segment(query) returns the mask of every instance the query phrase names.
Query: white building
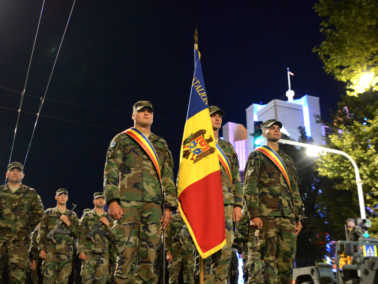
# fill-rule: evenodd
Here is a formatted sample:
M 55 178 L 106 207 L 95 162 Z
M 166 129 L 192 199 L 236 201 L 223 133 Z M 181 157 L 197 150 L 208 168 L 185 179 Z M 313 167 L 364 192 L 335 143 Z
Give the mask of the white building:
M 287 135 L 293 140 L 298 141 L 300 135 L 298 127 L 305 127 L 307 136 L 312 137 L 314 144 L 323 145 L 324 127 L 320 124 L 316 123 L 316 116 L 320 116 L 320 107 L 319 98 L 307 95 L 299 99 L 290 101 L 274 100 L 265 105 L 253 104 L 246 109 L 247 126 L 246 128 L 241 124 L 230 122 L 226 123 L 223 127 L 223 138 L 227 141 L 231 142 L 235 148 L 239 158 L 240 170 L 244 171 L 245 164 L 249 154 L 254 148 L 253 136 L 249 135 L 254 133 L 254 126 L 256 121 L 265 121 L 269 119 L 275 119 L 282 122 L 283 126 L 281 131 Z

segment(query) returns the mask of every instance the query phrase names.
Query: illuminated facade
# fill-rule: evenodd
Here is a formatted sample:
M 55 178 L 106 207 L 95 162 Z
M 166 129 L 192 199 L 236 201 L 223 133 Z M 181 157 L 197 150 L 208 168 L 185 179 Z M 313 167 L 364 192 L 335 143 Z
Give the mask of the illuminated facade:
M 274 100 L 265 105 L 257 104 L 253 104 L 246 109 L 247 129 L 243 125 L 230 122 L 226 123 L 223 127 L 223 135 L 224 139 L 232 143 L 239 157 L 240 170 L 244 171 L 245 164 L 249 154 L 254 150 L 254 145 L 253 138 L 250 134 L 254 133 L 254 123 L 258 121 L 265 121 L 269 119 L 275 119 L 281 121 L 283 125 L 281 131 L 287 135 L 293 140 L 298 141 L 300 135 L 298 127 L 305 127 L 307 135 L 314 140 L 314 144 L 323 145 L 324 127 L 320 124 L 316 123 L 316 116 L 320 116 L 320 107 L 319 98 L 312 96 L 306 95 L 299 99 L 290 101 Z

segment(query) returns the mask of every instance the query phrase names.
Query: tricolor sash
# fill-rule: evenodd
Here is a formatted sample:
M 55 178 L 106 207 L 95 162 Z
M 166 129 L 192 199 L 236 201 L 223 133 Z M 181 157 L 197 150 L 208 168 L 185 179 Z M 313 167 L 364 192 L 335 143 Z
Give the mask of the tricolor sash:
M 216 144 L 217 149 L 219 158 L 219 160 L 222 165 L 226 171 L 229 178 L 232 184 L 232 182 L 231 167 L 226 155 L 225 154 L 219 145 Z
M 292 191 L 290 182 L 286 167 L 284 163 L 280 157 L 274 150 L 267 146 L 263 146 L 256 149 L 258 151 L 265 155 L 266 157 L 270 159 L 281 172 L 283 175 L 286 182 L 289 187 L 290 191 Z
M 153 146 L 150 142 L 140 131 L 135 128 L 129 128 L 123 132 L 133 139 L 134 141 L 138 143 L 148 156 L 152 162 L 157 173 L 160 182 L 161 184 L 161 174 L 160 170 L 158 157 L 155 150 Z

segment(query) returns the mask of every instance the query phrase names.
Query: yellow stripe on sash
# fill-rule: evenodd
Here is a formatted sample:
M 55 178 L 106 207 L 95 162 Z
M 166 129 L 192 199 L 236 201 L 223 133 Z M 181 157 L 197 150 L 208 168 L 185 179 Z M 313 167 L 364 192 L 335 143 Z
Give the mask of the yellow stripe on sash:
M 153 146 L 150 142 L 140 131 L 135 128 L 130 128 L 124 131 L 124 133 L 128 135 L 130 137 L 141 146 L 152 162 L 157 173 L 160 182 L 161 184 L 161 174 L 160 170 L 158 157 L 155 150 Z
M 232 184 L 233 179 L 232 181 L 231 169 L 230 164 L 227 158 L 227 157 L 223 151 L 220 146 L 216 145 L 218 153 L 219 159 L 220 162 L 226 171 L 229 178 Z
M 284 163 L 276 152 L 269 147 L 267 146 L 263 146 L 256 149 L 256 150 L 260 152 L 270 159 L 277 167 L 281 172 L 283 175 L 286 182 L 289 187 L 289 188 L 291 192 L 291 186 L 290 181 L 285 164 Z

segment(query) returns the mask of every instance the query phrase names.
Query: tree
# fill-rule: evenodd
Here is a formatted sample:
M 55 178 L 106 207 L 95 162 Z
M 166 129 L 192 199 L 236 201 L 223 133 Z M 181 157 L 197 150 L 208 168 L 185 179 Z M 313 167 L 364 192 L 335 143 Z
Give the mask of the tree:
M 325 35 L 326 40 L 321 43 L 319 47 L 316 47 L 312 50 L 317 53 L 323 62 L 326 73 L 333 75 L 336 79 L 347 83 L 347 94 L 355 96 L 372 88 L 372 90 L 378 90 L 378 21 L 377 17 L 378 13 L 378 1 L 374 0 L 321 0 L 314 8 L 320 17 L 327 18 L 321 24 L 322 28 L 319 30 Z
M 329 147 L 343 151 L 350 155 L 357 163 L 360 172 L 368 213 L 372 219 L 373 226 L 369 231 L 377 236 L 378 230 L 378 220 L 377 216 L 378 198 L 378 158 L 377 154 L 378 140 L 378 111 L 376 110 L 378 105 L 378 98 L 370 93 L 368 94 L 363 94 L 356 98 L 344 96 L 342 101 L 338 106 L 338 111 L 332 114 L 334 123 L 327 125 L 333 128 L 333 134 L 328 137 L 327 142 Z M 328 153 L 320 157 L 317 162 L 317 168 L 321 176 L 325 176 L 335 181 L 335 189 L 341 193 L 346 194 L 342 191 L 349 191 L 352 193 L 350 201 L 347 203 L 352 207 L 358 206 L 358 198 L 355 179 L 354 169 L 349 160 L 342 156 Z M 357 215 L 349 217 L 356 217 L 360 215 Z M 328 204 L 334 201 L 330 200 Z

